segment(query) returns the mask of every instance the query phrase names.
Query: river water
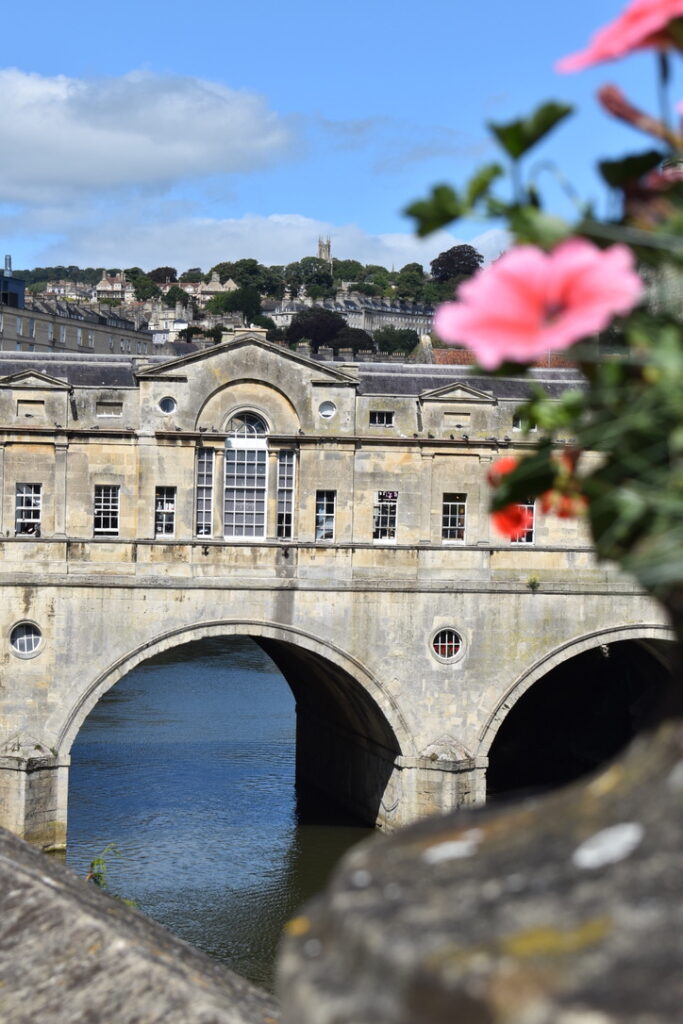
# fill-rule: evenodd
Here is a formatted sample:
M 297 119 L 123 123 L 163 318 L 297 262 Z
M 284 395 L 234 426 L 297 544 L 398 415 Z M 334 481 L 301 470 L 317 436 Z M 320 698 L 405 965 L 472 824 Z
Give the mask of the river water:
M 271 987 L 275 949 L 284 922 L 311 896 L 323 887 L 335 863 L 349 847 L 372 832 L 342 820 L 300 819 L 294 785 L 295 711 L 291 691 L 269 658 L 248 638 L 234 637 L 198 641 L 162 654 L 135 669 L 104 696 L 87 719 L 73 747 L 70 780 L 67 863 L 84 876 L 91 860 L 112 843 L 117 851 L 106 855 L 109 889 L 138 903 L 139 908 L 171 931 L 260 985 Z

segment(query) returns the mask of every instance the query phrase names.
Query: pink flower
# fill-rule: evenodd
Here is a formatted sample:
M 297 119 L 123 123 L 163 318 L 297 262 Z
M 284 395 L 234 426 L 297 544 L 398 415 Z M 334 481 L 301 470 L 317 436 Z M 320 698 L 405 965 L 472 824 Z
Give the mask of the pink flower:
M 534 361 L 549 351 L 565 349 L 575 341 L 604 329 L 616 314 L 628 312 L 644 293 L 642 281 L 634 271 L 632 252 L 621 244 L 602 251 L 588 241 L 576 238 L 566 241 L 549 254 L 534 246 L 517 246 L 459 287 L 459 301 L 440 305 L 435 318 L 435 331 L 447 343 L 467 345 L 484 369 L 496 369 L 505 359 L 526 364 Z
M 676 45 L 674 39 L 666 32 L 670 21 L 683 16 L 683 0 L 632 0 L 632 2 L 617 19 L 595 33 L 586 50 L 566 57 L 556 63 L 556 70 L 560 72 L 573 72 L 597 63 L 622 57 L 637 49 L 649 47 L 663 49 Z

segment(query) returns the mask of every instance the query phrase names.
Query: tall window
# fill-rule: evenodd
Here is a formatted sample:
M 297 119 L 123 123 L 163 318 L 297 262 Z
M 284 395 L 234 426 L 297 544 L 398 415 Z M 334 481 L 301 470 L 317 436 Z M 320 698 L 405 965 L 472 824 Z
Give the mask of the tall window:
M 252 413 L 246 412 L 233 417 L 229 423 L 225 454 L 224 521 L 224 533 L 226 537 L 252 538 L 265 537 L 266 524 L 267 476 L 267 429 L 263 419 Z
M 54 323 L 48 321 L 47 326 L 47 338 L 48 342 L 54 342 L 55 337 L 54 330 Z
M 316 498 L 315 540 L 334 540 L 335 536 L 336 496 L 336 491 L 332 490 L 317 490 Z
M 66 325 L 59 325 L 59 344 L 66 344 Z
M 196 475 L 196 535 L 201 536 L 212 536 L 213 493 L 214 450 L 209 448 L 199 448 L 197 452 Z
M 278 453 L 277 506 L 277 537 L 283 539 L 290 539 L 293 535 L 293 514 L 295 467 L 295 451 L 282 450 Z
M 398 491 L 378 491 L 373 511 L 373 540 L 396 540 L 396 524 Z
M 519 536 L 513 539 L 511 543 L 525 543 L 529 544 L 534 542 L 535 522 L 535 501 L 530 498 L 523 502 L 519 503 L 520 507 L 527 510 L 529 514 L 527 529 Z
M 154 528 L 155 536 L 173 536 L 175 532 L 176 487 L 157 487 L 155 491 L 155 524 Z
M 118 485 L 96 485 L 94 495 L 94 533 L 100 535 L 118 535 L 119 529 L 119 503 L 120 489 Z
M 16 488 L 15 519 L 15 534 L 28 534 L 39 535 L 41 518 L 41 484 L 29 483 L 17 483 Z
M 442 505 L 442 539 L 448 541 L 464 541 L 465 535 L 466 494 L 460 493 L 444 493 Z

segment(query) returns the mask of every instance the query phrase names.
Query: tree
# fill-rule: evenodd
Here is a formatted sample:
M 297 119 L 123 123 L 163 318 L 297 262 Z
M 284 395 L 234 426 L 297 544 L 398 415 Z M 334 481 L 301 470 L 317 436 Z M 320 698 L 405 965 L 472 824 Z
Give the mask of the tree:
M 190 268 L 180 275 L 179 279 L 181 283 L 198 283 L 204 280 L 204 275 L 201 268 Z
M 459 280 L 470 277 L 480 268 L 484 258 L 474 247 L 468 244 L 459 244 L 439 254 L 430 264 L 432 278 L 438 282 L 450 282 L 455 279 Z
M 150 278 L 143 274 L 132 279 L 135 296 L 138 301 L 146 301 L 150 299 L 155 298 L 161 295 L 160 289 Z
M 344 282 L 355 282 L 362 281 L 364 276 L 364 269 L 362 264 L 355 260 L 343 260 L 333 259 L 333 275 L 335 281 Z
M 213 314 L 221 314 L 229 312 L 242 312 L 247 322 L 253 322 L 254 317 L 261 313 L 261 301 L 259 293 L 256 289 L 249 287 L 243 287 L 231 292 L 221 293 L 212 297 L 206 305 L 206 312 Z
M 400 271 L 397 276 L 395 287 L 397 296 L 401 299 L 417 302 L 422 301 L 425 276 L 422 265 L 416 262 L 405 265 Z
M 372 351 L 374 347 L 372 337 L 365 331 L 359 328 L 344 326 L 334 338 L 332 344 L 335 351 L 351 348 L 355 354 L 359 351 Z
M 166 266 L 162 266 L 149 271 L 147 275 L 151 280 L 158 284 L 162 284 L 168 282 L 177 282 L 177 272 L 176 268 Z
M 187 306 L 191 301 L 190 295 L 176 284 L 174 284 L 169 289 L 164 296 L 163 299 L 164 304 L 169 308 L 173 308 L 177 303 L 181 303 L 183 306 Z
M 419 337 L 416 331 L 408 328 L 402 329 L 391 326 L 387 326 L 374 331 L 374 342 L 377 347 L 378 351 L 386 353 L 400 352 L 409 352 L 419 343 Z
M 347 325 L 343 317 L 336 312 L 319 307 L 315 306 L 296 313 L 286 331 L 286 340 L 291 344 L 305 339 L 310 341 L 314 352 L 319 346 L 331 343 L 341 330 L 345 329 Z

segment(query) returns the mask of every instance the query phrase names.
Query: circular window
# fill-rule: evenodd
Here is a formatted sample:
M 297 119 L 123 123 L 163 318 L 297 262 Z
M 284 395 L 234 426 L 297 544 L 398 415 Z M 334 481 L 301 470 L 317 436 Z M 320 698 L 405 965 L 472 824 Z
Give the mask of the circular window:
M 42 635 L 40 630 L 34 623 L 28 622 L 22 622 L 13 627 L 10 634 L 10 642 L 13 652 L 20 657 L 31 657 L 38 653 L 42 639 Z
M 172 396 L 164 396 L 159 402 L 159 409 L 165 414 L 171 414 L 177 409 L 177 401 Z
M 334 416 L 337 410 L 336 406 L 333 402 L 329 401 L 324 401 L 319 407 L 319 413 L 321 417 L 328 419 Z
M 456 659 L 462 651 L 463 645 L 461 636 L 454 629 L 446 628 L 438 631 L 434 636 L 432 640 L 432 649 L 437 658 L 443 661 L 452 661 Z

